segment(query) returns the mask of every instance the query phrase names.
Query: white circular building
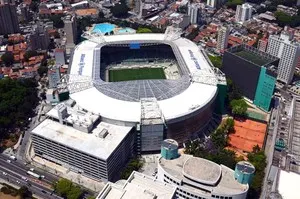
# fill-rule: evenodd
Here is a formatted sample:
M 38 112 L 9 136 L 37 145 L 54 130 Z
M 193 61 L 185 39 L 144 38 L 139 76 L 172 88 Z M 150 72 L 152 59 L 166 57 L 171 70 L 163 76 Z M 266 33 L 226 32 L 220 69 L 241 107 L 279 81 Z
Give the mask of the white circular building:
M 146 150 L 160 150 L 160 145 L 163 138 L 170 138 L 176 140 L 180 145 L 194 133 L 198 132 L 210 121 L 214 106 L 214 102 L 217 95 L 217 78 L 203 50 L 191 41 L 181 37 L 169 28 L 165 34 L 137 34 L 104 36 L 100 35 L 84 35 L 89 39 L 77 45 L 71 58 L 69 69 L 68 87 L 70 91 L 70 96 L 78 105 L 87 110 L 100 115 L 103 121 L 121 125 L 134 126 L 142 132 L 142 140 L 146 140 L 142 146 Z M 111 81 L 110 74 L 112 70 L 135 69 L 144 67 L 151 68 L 163 68 L 165 79 L 148 79 Z M 151 137 L 154 131 L 156 138 Z

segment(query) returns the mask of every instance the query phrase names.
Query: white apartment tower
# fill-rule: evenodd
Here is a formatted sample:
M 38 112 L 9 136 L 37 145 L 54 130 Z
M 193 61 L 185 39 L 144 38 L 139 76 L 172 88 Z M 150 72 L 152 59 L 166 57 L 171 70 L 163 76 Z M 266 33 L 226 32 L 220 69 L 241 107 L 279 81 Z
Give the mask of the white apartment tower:
M 267 54 L 268 53 L 279 58 L 281 58 L 280 59 L 278 67 L 278 80 L 279 80 L 287 84 L 288 84 L 292 81 L 295 69 L 299 61 L 300 51 L 300 47 L 299 43 L 295 43 L 291 41 L 291 37 L 288 33 L 284 32 L 279 36 L 273 35 L 272 34 L 269 38 L 267 50 Z
M 227 27 L 223 26 L 218 30 L 217 45 L 217 50 L 220 52 L 224 51 L 227 47 L 228 43 L 228 39 L 230 31 L 231 30 Z
M 67 40 L 67 44 L 76 44 L 77 38 L 77 28 L 76 17 L 72 15 L 69 15 L 65 17 L 63 21 L 64 21 L 64 29 L 66 36 Z
M 188 7 L 188 16 L 190 16 L 190 23 L 193 24 L 197 24 L 198 20 L 198 17 L 199 9 L 196 4 L 189 4 Z
M 237 6 L 236 10 L 236 14 L 235 16 L 236 22 L 240 22 L 242 23 L 252 18 L 252 6 L 250 4 L 246 3 L 245 4 L 239 5 Z

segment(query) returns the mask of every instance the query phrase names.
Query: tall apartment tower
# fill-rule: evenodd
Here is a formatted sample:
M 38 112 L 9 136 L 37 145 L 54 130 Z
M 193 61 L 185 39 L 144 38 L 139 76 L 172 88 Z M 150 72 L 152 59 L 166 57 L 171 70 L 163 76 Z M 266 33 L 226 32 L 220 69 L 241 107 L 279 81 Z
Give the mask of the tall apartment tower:
M 244 3 L 246 4 L 238 5 L 236 9 L 236 13 L 235 18 L 236 22 L 240 22 L 242 23 L 252 18 L 252 6 L 250 4 L 246 3 Z
M 193 24 L 197 24 L 198 22 L 198 17 L 199 9 L 196 4 L 189 4 L 188 7 L 188 14 L 190 17 L 190 23 Z
M 76 44 L 77 38 L 77 28 L 76 17 L 73 15 L 69 15 L 65 17 L 63 21 L 64 21 L 64 31 L 66 35 L 67 40 L 67 44 Z
M 32 50 L 38 50 L 36 49 L 44 50 L 48 49 L 50 41 L 49 32 L 48 34 L 48 29 L 45 25 L 38 22 L 33 28 L 33 30 L 31 34 L 30 35 L 30 42 Z
M 218 30 L 217 45 L 217 49 L 219 52 L 223 52 L 227 47 L 228 43 L 228 39 L 230 31 L 230 28 L 223 26 Z
M 9 34 L 16 33 L 20 32 L 20 30 L 17 16 L 16 7 L 14 0 L 0 0 L 0 34 Z
M 291 39 L 291 35 L 286 32 L 282 32 L 280 36 L 272 35 L 269 38 L 268 42 L 267 53 L 268 53 L 279 58 L 280 58 L 279 64 L 278 67 L 278 75 L 277 79 L 287 84 L 288 84 L 292 81 L 295 70 L 295 68 L 297 65 L 299 61 L 300 51 L 300 47 L 299 43 L 294 43 Z

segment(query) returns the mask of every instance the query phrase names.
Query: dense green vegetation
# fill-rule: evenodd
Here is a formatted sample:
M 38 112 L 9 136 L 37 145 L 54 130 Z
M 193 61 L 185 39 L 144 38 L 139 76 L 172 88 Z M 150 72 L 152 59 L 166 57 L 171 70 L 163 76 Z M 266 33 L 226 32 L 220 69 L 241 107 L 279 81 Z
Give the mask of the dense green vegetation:
M 219 56 L 208 55 L 208 56 L 210 60 L 214 66 L 215 67 L 220 69 L 222 66 L 222 58 L 223 57 Z
M 109 70 L 109 81 L 112 82 L 124 81 L 133 80 L 153 79 L 165 79 L 165 75 L 163 69 L 161 68 L 141 68 L 139 69 L 127 69 L 113 70 Z
M 235 99 L 231 101 L 230 104 L 231 111 L 234 116 L 237 116 L 242 117 L 246 116 L 246 113 L 248 106 L 244 99 L 239 99 L 237 100 Z
M 225 149 L 226 146 L 228 146 L 228 134 L 233 133 L 234 131 L 234 121 L 232 118 L 228 118 L 221 124 L 215 132 L 211 134 L 211 138 L 209 141 L 199 140 L 191 141 L 187 143 L 186 144 L 185 149 L 185 153 L 210 160 L 219 164 L 222 164 L 230 168 L 234 169 L 235 165 L 237 161 L 236 160 L 235 152 Z
M 151 29 L 142 27 L 139 27 L 136 32 L 137 33 L 152 33 Z
M 255 146 L 254 148 L 253 146 L 253 152 L 248 154 L 247 159 L 248 157 L 248 161 L 252 163 L 255 167 L 256 171 L 251 183 L 250 186 L 248 193 L 248 198 L 258 199 L 260 196 L 261 191 L 264 179 L 266 163 L 266 157 L 263 150 L 260 149 L 259 146 Z
M 68 199 L 77 199 L 81 197 L 83 193 L 79 186 L 78 186 L 74 184 L 70 181 L 66 179 L 60 179 L 54 186 L 55 191 L 61 196 Z
M 126 17 L 128 15 L 128 11 L 130 10 L 125 0 L 121 0 L 120 3 L 114 4 L 116 5 L 111 8 L 111 13 L 112 13 L 114 17 L 121 18 Z
M 6 51 L 1 57 L 2 62 L 6 65 L 4 66 L 11 66 L 14 62 L 14 57 L 12 52 Z
M 235 10 L 238 4 L 239 5 L 240 5 L 244 3 L 244 0 L 228 0 L 226 4 L 227 7 Z
M 288 15 L 283 12 L 279 11 L 278 11 L 276 12 L 275 13 L 275 17 L 276 15 L 277 22 L 279 26 L 283 27 L 287 25 L 292 27 L 296 27 L 300 25 L 300 15 L 296 15 L 292 16 Z
M 33 50 L 29 50 L 25 52 L 24 57 L 25 61 L 29 61 L 30 58 L 38 55 L 37 51 Z
M 137 171 L 143 166 L 143 162 L 140 159 L 136 158 L 137 159 L 132 159 L 128 164 L 126 168 L 124 168 L 124 169 L 121 173 L 121 179 L 126 179 L 130 176 L 133 171 Z
M 31 193 L 26 186 L 23 186 L 18 189 L 15 188 L 9 185 L 5 184 L 3 184 L 3 186 L 0 191 L 5 194 L 13 196 L 18 196 L 22 199 L 29 199 L 33 198 Z
M 0 139 L 8 137 L 10 133 L 14 133 L 15 129 L 20 128 L 18 129 L 25 127 L 28 123 L 28 118 L 33 116 L 34 112 L 33 110 L 37 105 L 39 100 L 37 95 L 37 91 L 36 87 L 38 86 L 37 82 L 33 79 L 26 79 L 14 80 L 7 78 L 3 78 L 5 79 L 0 80 Z
M 53 22 L 53 26 L 56 28 L 62 28 L 64 27 L 64 23 L 62 19 L 64 16 L 64 14 L 54 14 L 56 15 L 52 15 L 48 18 Z

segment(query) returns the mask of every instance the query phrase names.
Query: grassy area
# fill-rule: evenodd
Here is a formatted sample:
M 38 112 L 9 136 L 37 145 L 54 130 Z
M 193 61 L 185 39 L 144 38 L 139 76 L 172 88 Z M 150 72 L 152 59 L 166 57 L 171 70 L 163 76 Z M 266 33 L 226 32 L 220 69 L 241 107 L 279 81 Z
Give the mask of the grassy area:
M 261 57 L 253 53 L 251 53 L 247 51 L 243 51 L 245 50 L 234 53 L 235 54 L 241 57 L 254 63 L 258 65 L 263 65 L 269 62 L 269 60 L 265 59 L 264 59 Z
M 112 82 L 124 81 L 133 80 L 153 79 L 165 79 L 165 75 L 163 69 L 161 68 L 141 68 L 139 69 L 129 69 L 111 70 L 109 72 L 109 81 Z
M 215 67 L 220 69 L 222 66 L 222 58 L 223 57 L 219 56 L 208 55 L 208 56 L 210 60 L 214 66 Z

